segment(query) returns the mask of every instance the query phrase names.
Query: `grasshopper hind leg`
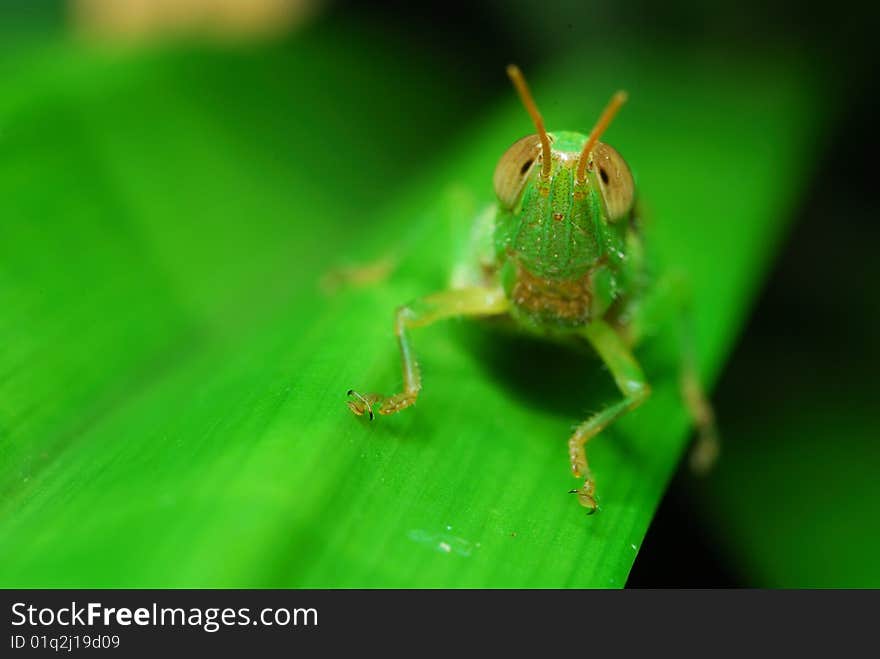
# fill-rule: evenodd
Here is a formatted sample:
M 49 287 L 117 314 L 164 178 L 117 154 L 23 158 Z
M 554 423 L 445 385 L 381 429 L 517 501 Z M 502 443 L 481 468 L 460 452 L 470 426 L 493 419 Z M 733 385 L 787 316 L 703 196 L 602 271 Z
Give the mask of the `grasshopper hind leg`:
M 477 216 L 470 228 L 468 239 L 464 241 L 454 256 L 454 265 L 452 269 L 449 284 L 451 289 L 462 289 L 476 286 L 483 287 L 496 285 L 497 273 L 494 252 L 494 228 L 497 209 L 493 206 L 489 206 Z
M 678 273 L 672 273 L 660 278 L 652 291 L 641 299 L 633 302 L 625 314 L 630 318 L 625 330 L 632 345 L 652 334 L 672 316 L 677 323 L 677 332 L 679 347 L 680 389 L 683 401 L 696 428 L 696 438 L 690 450 L 689 463 L 692 471 L 701 475 L 706 473 L 712 468 L 720 453 L 721 443 L 712 406 L 701 382 L 696 363 L 696 355 L 690 294 L 686 279 Z

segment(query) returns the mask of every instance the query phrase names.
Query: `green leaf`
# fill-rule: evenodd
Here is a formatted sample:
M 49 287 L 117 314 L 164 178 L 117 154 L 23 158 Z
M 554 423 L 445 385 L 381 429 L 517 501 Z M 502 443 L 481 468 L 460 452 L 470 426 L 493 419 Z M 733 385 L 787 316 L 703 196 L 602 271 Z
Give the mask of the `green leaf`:
M 687 419 L 677 394 L 675 352 L 663 338 L 639 352 L 654 387 L 653 398 L 590 445 L 602 511 L 589 519 L 566 490 L 576 485 L 567 470 L 566 441 L 572 425 L 617 395 L 597 361 L 530 342 L 497 339 L 486 328 L 459 321 L 427 328 L 414 337 L 426 384 L 416 408 L 371 424 L 348 413 L 344 404 L 347 388 L 393 389 L 400 379 L 390 317 L 397 304 L 444 286 L 459 228 L 492 199 L 491 176 L 496 159 L 513 140 L 532 129 L 511 91 L 486 108 L 480 92 L 380 33 L 330 25 L 285 45 L 229 53 L 179 47 L 160 52 L 112 54 L 61 46 L 2 66 L 18 73 L 0 96 L 0 345 L 0 584 L 7 586 L 323 586 L 623 586 L 656 505 L 688 439 Z M 775 248 L 803 178 L 821 102 L 806 72 L 791 62 L 734 64 L 719 57 L 629 48 L 618 53 L 576 54 L 534 77 L 535 92 L 551 128 L 588 129 L 612 90 L 627 88 L 632 99 L 606 136 L 633 165 L 656 229 L 651 239 L 666 263 L 692 275 L 702 371 L 710 381 L 718 374 Z M 318 283 L 333 267 L 386 256 L 391 251 L 403 259 L 386 283 L 327 294 Z

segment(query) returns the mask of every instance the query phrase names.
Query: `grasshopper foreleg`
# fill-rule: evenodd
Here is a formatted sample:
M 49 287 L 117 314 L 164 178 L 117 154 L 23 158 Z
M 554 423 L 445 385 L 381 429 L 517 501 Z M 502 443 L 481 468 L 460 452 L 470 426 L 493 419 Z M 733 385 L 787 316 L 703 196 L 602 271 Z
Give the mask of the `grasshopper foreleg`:
M 395 331 L 400 351 L 403 380 L 403 391 L 390 395 L 372 393 L 361 394 L 353 390 L 348 391 L 349 398 L 348 406 L 357 416 L 368 414 L 372 421 L 375 413 L 383 415 L 393 414 L 414 404 L 422 387 L 421 375 L 418 364 L 412 351 L 408 330 L 429 325 L 440 320 L 457 316 L 487 316 L 503 314 L 508 310 L 508 302 L 501 288 L 472 287 L 445 291 L 426 296 L 398 309 L 395 318 Z
M 596 511 L 595 484 L 589 469 L 585 447 L 586 443 L 621 415 L 639 406 L 650 395 L 650 389 L 641 368 L 624 341 L 611 326 L 603 321 L 594 321 L 584 328 L 582 332 L 608 367 L 618 387 L 624 396 L 622 400 L 595 414 L 578 426 L 568 442 L 571 471 L 576 478 L 585 477 L 583 487 L 569 491 L 578 495 L 579 502 L 588 509 L 590 514 Z

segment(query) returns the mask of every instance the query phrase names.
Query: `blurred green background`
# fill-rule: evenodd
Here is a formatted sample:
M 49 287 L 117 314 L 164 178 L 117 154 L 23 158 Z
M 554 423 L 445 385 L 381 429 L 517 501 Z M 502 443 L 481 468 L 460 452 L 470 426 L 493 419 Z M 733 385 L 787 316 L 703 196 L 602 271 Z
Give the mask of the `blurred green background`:
M 874 378 L 877 321 L 876 196 L 871 182 L 876 84 L 869 52 L 871 16 L 791 3 L 470 3 L 238 3 L 133 3 L 126 14 L 105 1 L 4 3 L 0 52 L 0 457 L 0 586 L 880 586 L 877 475 L 880 469 Z M 664 261 L 693 275 L 702 371 L 710 382 L 725 443 L 722 461 L 708 478 L 697 480 L 678 465 L 688 436 L 663 338 L 643 356 L 658 399 L 605 437 L 592 458 L 600 477 L 603 511 L 588 521 L 566 496 L 564 440 L 570 424 L 612 392 L 593 363 L 530 344 L 499 343 L 469 326 L 429 329 L 415 339 L 426 373 L 426 394 L 418 409 L 368 428 L 345 414 L 342 394 L 348 386 L 394 387 L 398 376 L 389 312 L 403 300 L 443 286 L 456 234 L 491 196 L 491 168 L 506 146 L 530 128 L 502 73 L 510 60 L 524 66 L 549 126 L 585 130 L 611 91 L 625 86 L 632 99 L 607 136 L 630 160 L 657 232 L 651 240 Z M 366 262 L 391 252 L 401 256 L 401 269 L 376 287 L 327 293 L 318 284 L 334 267 Z M 539 367 L 517 366 L 522 350 L 541 359 Z M 156 7 L 178 8 L 162 19 Z

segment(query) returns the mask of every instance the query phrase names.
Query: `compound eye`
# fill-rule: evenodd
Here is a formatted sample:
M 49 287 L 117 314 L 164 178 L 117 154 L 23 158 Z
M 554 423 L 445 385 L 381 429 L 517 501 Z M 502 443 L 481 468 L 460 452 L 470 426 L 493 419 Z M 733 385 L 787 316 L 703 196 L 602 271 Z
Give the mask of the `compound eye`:
M 503 206 L 507 209 L 511 209 L 516 205 L 531 171 L 538 161 L 541 153 L 541 143 L 537 133 L 520 139 L 507 149 L 497 164 L 493 179 L 496 195 Z
M 620 154 L 613 148 L 606 144 L 598 142 L 592 150 L 592 167 L 596 174 L 609 216 L 609 220 L 613 222 L 625 217 L 633 206 L 635 186 L 630 169 Z

